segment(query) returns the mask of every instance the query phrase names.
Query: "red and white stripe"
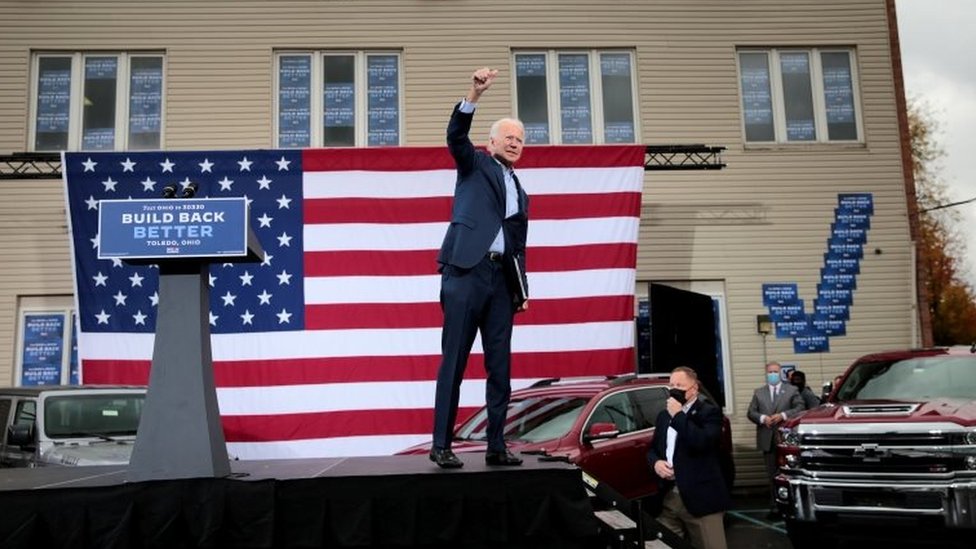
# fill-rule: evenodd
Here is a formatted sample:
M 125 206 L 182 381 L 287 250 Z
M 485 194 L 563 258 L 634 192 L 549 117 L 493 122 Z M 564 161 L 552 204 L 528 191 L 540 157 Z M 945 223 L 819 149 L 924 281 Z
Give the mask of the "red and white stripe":
M 444 148 L 308 150 L 303 153 L 304 277 L 306 327 L 305 331 L 212 336 L 218 398 L 230 453 L 244 459 L 390 454 L 418 442 L 429 440 L 436 373 L 440 358 L 441 312 L 438 304 L 439 282 L 435 259 L 449 219 L 455 176 L 452 160 Z M 624 373 L 633 370 L 633 326 L 636 254 L 644 155 L 640 146 L 530 147 L 516 169 L 530 200 L 527 265 L 531 295 L 529 312 L 517 315 L 513 339 L 513 389 L 547 377 Z M 86 383 L 147 383 L 153 335 L 82 334 L 79 347 Z M 485 403 L 480 339 L 475 345 L 462 387 L 459 416 L 464 417 Z

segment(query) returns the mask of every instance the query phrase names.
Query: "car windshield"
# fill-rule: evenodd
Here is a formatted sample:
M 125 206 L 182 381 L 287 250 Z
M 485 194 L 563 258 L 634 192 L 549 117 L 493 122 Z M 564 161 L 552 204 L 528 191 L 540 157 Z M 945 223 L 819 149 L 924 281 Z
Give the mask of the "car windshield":
M 891 362 L 866 363 L 857 366 L 844 381 L 837 393 L 837 400 L 842 401 L 857 399 L 926 400 L 936 398 L 960 398 L 970 400 L 976 395 L 976 357 L 942 356 L 934 356 Z
M 144 393 L 117 393 L 113 394 L 82 395 L 80 394 L 49 397 L 45 404 L 44 427 L 48 438 L 132 436 L 136 433 L 145 398 Z
M 576 396 L 541 396 L 510 401 L 504 435 L 506 440 L 520 440 L 530 442 L 540 442 L 559 438 L 567 434 L 589 399 Z M 470 419 L 458 430 L 456 438 L 470 440 L 486 440 L 487 410 L 483 409 Z

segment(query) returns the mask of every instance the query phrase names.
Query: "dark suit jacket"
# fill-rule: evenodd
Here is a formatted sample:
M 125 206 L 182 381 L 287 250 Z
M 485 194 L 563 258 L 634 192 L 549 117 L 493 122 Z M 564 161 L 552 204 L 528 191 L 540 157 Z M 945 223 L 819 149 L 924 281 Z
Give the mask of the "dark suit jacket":
M 505 220 L 505 187 L 503 169 L 487 152 L 475 148 L 468 136 L 474 113 L 461 113 L 456 104 L 447 131 L 447 145 L 457 165 L 457 178 L 453 202 L 451 220 L 437 259 L 439 263 L 467 269 L 474 267 L 487 253 L 500 228 L 504 225 L 506 254 L 517 259 L 524 273 L 524 257 L 527 229 L 528 197 L 517 182 L 519 213 L 509 219 Z
M 763 425 L 760 420 L 763 415 L 768 416 L 785 412 L 788 418 L 793 416 L 804 410 L 803 400 L 796 387 L 781 381 L 780 392 L 774 401 L 771 399 L 769 385 L 764 385 L 755 390 L 747 412 L 747 417 L 757 425 L 756 447 L 764 452 L 774 451 L 776 446 L 776 437 L 775 428 L 771 429 Z
M 722 422 L 722 414 L 719 408 L 699 397 L 687 413 L 680 412 L 672 418 L 664 409 L 656 419 L 654 437 L 648 455 L 648 460 L 654 475 L 653 464 L 659 460 L 666 459 L 667 437 L 668 426 L 672 426 L 677 433 L 673 461 L 675 481 L 659 479 L 660 496 L 677 485 L 682 501 L 689 512 L 698 517 L 726 510 L 731 507 L 730 497 L 720 464 L 720 445 Z

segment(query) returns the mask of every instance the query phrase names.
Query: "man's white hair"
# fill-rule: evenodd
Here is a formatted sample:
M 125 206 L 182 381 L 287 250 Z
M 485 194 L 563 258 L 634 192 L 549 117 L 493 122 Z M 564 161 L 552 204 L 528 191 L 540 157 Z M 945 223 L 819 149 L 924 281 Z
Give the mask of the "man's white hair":
M 497 138 L 500 128 L 503 124 L 510 123 L 517 125 L 521 130 L 524 136 L 525 131 L 523 123 L 519 120 L 514 118 L 503 118 L 498 120 L 493 123 L 490 129 L 489 137 L 493 139 Z

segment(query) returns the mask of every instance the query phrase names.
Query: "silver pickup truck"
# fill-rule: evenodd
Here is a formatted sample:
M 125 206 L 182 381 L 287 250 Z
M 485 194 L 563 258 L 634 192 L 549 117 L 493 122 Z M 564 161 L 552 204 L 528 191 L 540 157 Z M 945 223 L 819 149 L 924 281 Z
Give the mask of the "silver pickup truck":
M 129 462 L 146 394 L 146 387 L 124 386 L 43 386 L 36 387 L 0 388 L 0 424 L 3 428 L 4 435 L 0 441 L 0 467 L 123 465 Z

